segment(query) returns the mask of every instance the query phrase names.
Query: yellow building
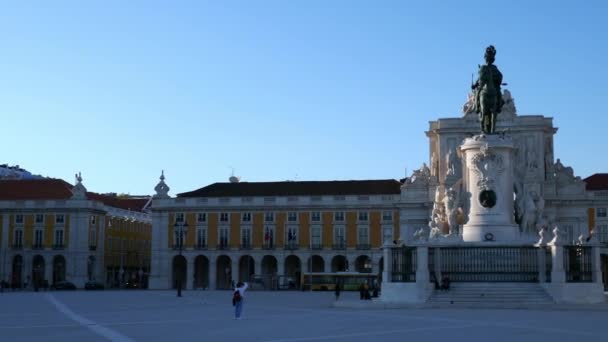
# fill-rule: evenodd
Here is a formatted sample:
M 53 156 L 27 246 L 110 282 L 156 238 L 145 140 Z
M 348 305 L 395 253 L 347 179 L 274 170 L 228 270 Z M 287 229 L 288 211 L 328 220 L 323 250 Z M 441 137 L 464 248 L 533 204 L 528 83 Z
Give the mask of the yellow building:
M 328 272 L 351 271 L 380 274 L 382 262 L 382 243 L 399 239 L 399 212 L 396 207 L 400 192 L 401 183 L 395 180 L 333 181 L 305 182 L 300 181 L 251 183 L 247 182 L 216 183 L 194 191 L 179 194 L 174 198 L 168 197 L 168 189 L 162 175 L 151 207 L 153 228 L 150 287 L 158 289 L 175 288 L 180 284 L 184 288 L 230 288 L 232 281 L 256 281 L 266 288 L 280 286 L 292 281 L 297 287 L 302 272 Z
M 601 265 L 603 273 L 603 278 L 604 288 L 608 290 L 608 173 L 597 173 L 585 179 L 586 187 L 587 192 L 591 195 L 592 201 L 592 205 L 588 210 L 588 221 L 589 230 L 594 231 L 598 240 L 603 245 L 600 250 L 601 258 Z
M 127 279 L 143 279 L 149 270 L 151 225 L 149 215 L 145 212 L 151 198 L 120 197 L 114 194 L 103 195 L 86 191 L 78 174 L 75 187 L 61 179 L 47 179 L 0 180 L 0 278 L 6 286 L 17 288 L 47 287 L 66 280 L 81 288 L 89 281 L 103 282 L 121 275 Z M 107 285 L 115 285 L 109 281 Z

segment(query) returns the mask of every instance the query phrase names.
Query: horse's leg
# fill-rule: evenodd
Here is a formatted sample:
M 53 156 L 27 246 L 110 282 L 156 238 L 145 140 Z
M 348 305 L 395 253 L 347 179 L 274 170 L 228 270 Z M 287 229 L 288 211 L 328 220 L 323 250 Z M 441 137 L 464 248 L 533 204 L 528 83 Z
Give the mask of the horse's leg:
M 497 117 L 497 113 L 493 112 L 491 115 L 491 133 L 493 134 L 495 133 Z

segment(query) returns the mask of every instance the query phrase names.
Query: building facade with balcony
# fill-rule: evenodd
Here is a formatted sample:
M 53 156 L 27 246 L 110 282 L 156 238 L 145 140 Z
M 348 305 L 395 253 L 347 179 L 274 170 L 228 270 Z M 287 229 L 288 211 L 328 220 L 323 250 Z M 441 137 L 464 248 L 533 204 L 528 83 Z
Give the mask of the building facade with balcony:
M 329 272 L 352 271 L 380 274 L 382 262 L 382 243 L 399 239 L 399 212 L 395 205 L 400 192 L 401 183 L 395 180 L 335 181 L 303 182 L 237 182 L 217 183 L 189 192 L 170 197 L 162 176 L 151 206 L 153 231 L 150 287 L 157 289 L 175 288 L 179 283 L 184 288 L 226 289 L 231 287 L 233 281 L 259 281 L 264 288 L 277 288 L 290 281 L 299 286 L 301 272 Z
M 125 222 L 139 227 L 146 232 L 135 236 L 140 241 L 145 241 L 145 235 L 150 236 L 151 226 L 149 216 L 144 210 L 150 201 L 150 197 L 134 198 L 122 198 L 118 196 L 88 192 L 82 183 L 82 178 L 78 175 L 74 186 L 60 179 L 41 178 L 35 179 L 0 179 L 0 278 L 6 286 L 14 288 L 44 288 L 62 281 L 70 281 L 81 289 L 87 281 L 103 282 L 107 279 L 106 266 L 119 265 L 114 253 L 125 250 L 116 249 L 111 243 L 116 239 L 122 241 L 136 238 L 129 230 L 118 230 L 114 227 L 122 227 Z M 142 246 L 139 269 L 149 270 L 149 237 L 147 243 L 127 244 L 127 246 Z M 129 261 L 128 257 L 123 265 L 128 271 Z

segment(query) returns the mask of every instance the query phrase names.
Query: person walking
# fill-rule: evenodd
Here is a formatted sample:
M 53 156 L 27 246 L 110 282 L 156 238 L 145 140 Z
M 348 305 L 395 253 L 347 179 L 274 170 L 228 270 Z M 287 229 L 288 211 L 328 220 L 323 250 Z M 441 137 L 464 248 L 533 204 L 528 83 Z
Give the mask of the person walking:
M 336 301 L 339 300 L 341 288 L 340 287 L 340 282 L 338 281 L 336 281 L 335 288 L 335 293 Z
M 240 320 L 243 308 L 244 296 L 245 292 L 248 287 L 249 286 L 247 282 L 243 283 L 244 282 L 237 282 L 235 290 L 234 288 L 233 297 L 233 305 L 235 308 L 235 319 Z

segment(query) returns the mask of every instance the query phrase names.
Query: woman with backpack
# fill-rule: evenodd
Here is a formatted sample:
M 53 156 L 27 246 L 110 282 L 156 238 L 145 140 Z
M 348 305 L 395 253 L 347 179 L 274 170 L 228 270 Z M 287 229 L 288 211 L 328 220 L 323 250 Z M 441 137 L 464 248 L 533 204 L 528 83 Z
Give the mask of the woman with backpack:
M 243 306 L 244 294 L 246 290 L 248 287 L 248 283 L 238 282 L 235 289 L 234 288 L 232 303 L 233 301 L 233 305 L 235 308 L 235 319 L 240 320 L 241 318 L 242 310 Z

